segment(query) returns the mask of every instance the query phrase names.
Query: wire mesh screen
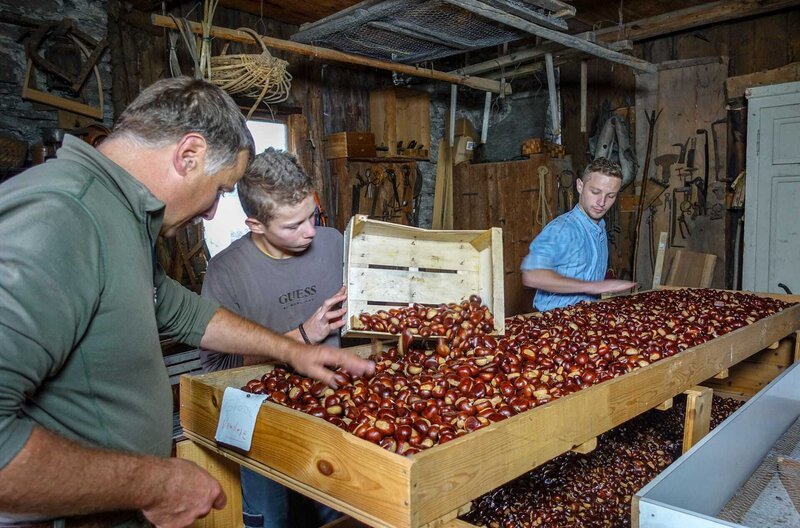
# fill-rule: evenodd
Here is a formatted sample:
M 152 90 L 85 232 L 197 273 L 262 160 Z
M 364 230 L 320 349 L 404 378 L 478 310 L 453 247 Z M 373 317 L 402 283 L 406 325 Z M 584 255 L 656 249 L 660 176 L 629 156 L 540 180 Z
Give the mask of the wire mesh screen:
M 292 36 L 292 40 L 384 60 L 410 64 L 444 57 L 519 39 L 530 35 L 521 31 L 441 0 L 410 0 L 401 2 L 388 0 L 360 9 L 353 9 L 345 16 L 333 17 L 329 20 L 313 24 Z M 518 0 L 504 0 L 508 4 L 514 6 L 515 13 L 549 19 L 550 14 L 531 4 Z M 552 19 L 562 23 L 562 19 Z
M 773 447 L 762 463 L 720 513 L 718 518 L 753 528 L 800 527 L 800 471 L 800 420 L 798 420 Z

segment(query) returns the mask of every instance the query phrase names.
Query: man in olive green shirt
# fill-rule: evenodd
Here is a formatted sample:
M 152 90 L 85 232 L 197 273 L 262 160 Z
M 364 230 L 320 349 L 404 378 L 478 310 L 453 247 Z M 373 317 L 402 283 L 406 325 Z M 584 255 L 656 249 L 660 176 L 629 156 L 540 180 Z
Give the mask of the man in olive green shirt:
M 22 526 L 65 517 L 79 525 L 73 516 L 94 514 L 85 521 L 105 525 L 142 525 L 142 516 L 157 526 L 180 527 L 224 505 L 226 500 L 217 481 L 196 465 L 169 457 L 171 446 L 171 392 L 159 345 L 159 333 L 192 345 L 236 354 L 259 355 L 288 363 L 301 373 L 334 384 L 330 367 L 341 366 L 358 375 L 372 372 L 373 365 L 333 347 L 306 346 L 272 332 L 190 292 L 165 275 L 154 259 L 154 243 L 159 234 L 170 236 L 198 216 L 213 218 L 220 193 L 232 190 L 253 156 L 253 142 L 239 109 L 225 93 L 207 82 L 185 78 L 160 81 L 147 89 L 125 110 L 108 139 L 96 149 L 68 136 L 56 159 L 23 173 L 0 186 L 0 428 L 0 513 L 0 525 Z

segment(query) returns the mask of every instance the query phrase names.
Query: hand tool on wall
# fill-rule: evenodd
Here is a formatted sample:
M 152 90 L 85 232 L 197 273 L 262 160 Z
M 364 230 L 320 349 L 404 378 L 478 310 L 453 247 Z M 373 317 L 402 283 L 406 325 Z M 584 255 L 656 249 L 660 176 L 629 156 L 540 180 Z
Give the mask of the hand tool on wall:
M 686 151 L 688 143 L 688 138 L 687 140 L 687 144 L 679 143 L 674 144 L 671 146 L 680 148 L 679 149 L 679 153 L 677 163 L 680 164 L 684 164 L 686 159 Z
M 720 155 L 719 142 L 720 140 L 715 127 L 719 125 L 725 125 L 724 129 L 725 133 L 723 136 L 727 143 L 727 118 L 723 118 L 712 123 L 711 128 L 714 148 L 715 162 L 715 181 L 720 182 L 726 182 L 730 181 L 726 175 L 723 175 L 723 178 L 720 178 Z
M 378 168 L 373 168 L 369 181 L 372 191 L 372 199 L 369 216 L 374 218 L 377 208 L 377 204 L 380 198 L 382 185 L 384 180 L 384 173 Z
M 352 217 L 360 212 L 360 201 L 361 189 L 365 187 L 370 184 L 367 179 L 366 179 L 357 171 L 355 181 L 352 187 L 351 215 Z
M 702 178 L 698 177 L 691 181 L 696 188 L 697 203 L 693 213 L 693 218 L 697 216 L 697 214 L 706 215 L 707 211 L 707 205 L 706 198 L 707 196 L 705 187 L 706 183 Z
M 679 160 L 679 155 L 675 154 L 667 154 L 656 157 L 654 161 L 656 166 L 660 168 L 660 178 L 657 176 L 650 179 L 665 188 L 666 188 L 670 185 L 670 181 L 672 166 Z
M 388 177 L 392 187 L 393 196 L 394 202 L 393 207 L 401 205 L 398 191 L 397 186 L 397 181 L 396 174 L 393 168 L 388 168 L 385 172 L 386 176 Z
M 686 154 L 686 169 L 688 170 L 695 169 L 695 164 L 696 142 L 696 137 L 691 137 L 687 140 L 688 146 L 689 144 Z
M 685 247 L 684 241 L 691 234 L 686 219 L 686 213 L 692 211 L 691 195 L 692 187 L 685 187 L 673 188 L 671 209 L 670 242 L 670 247 Z M 683 200 L 679 202 L 676 195 L 680 193 L 683 193 Z M 680 233 L 681 242 L 677 242 L 677 235 Z
M 698 129 L 696 133 L 704 136 L 704 164 L 703 189 L 701 203 L 701 215 L 707 215 L 707 197 L 709 182 L 709 137 L 707 129 Z
M 634 233 L 634 246 L 633 257 L 631 263 L 632 277 L 632 281 L 636 283 L 639 242 L 639 236 L 642 220 L 644 203 L 647 198 L 647 183 L 650 179 L 649 174 L 652 152 L 652 146 L 655 128 L 657 120 L 660 115 L 662 110 L 657 111 L 653 110 L 647 115 L 649 129 L 647 147 L 644 166 L 642 176 L 642 181 L 637 210 L 636 224 L 635 222 L 636 229 Z

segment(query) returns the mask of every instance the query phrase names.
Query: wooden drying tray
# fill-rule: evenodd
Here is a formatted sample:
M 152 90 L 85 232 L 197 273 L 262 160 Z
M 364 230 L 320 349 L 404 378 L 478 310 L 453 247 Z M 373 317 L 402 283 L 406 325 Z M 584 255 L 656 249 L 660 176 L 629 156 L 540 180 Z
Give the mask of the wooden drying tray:
M 677 395 L 763 349 L 800 328 L 800 304 L 745 327 L 632 372 L 572 394 L 409 457 L 396 455 L 317 418 L 267 401 L 258 414 L 251 451 L 245 453 L 218 446 L 214 440 L 223 392 L 229 386 L 240 387 L 269 368 L 257 366 L 181 378 L 181 420 L 186 436 L 202 446 L 374 527 L 420 527 L 433 523 L 465 526 L 464 522 L 450 520 L 473 499 L 586 442 Z M 357 348 L 362 355 L 370 354 L 369 346 Z M 788 296 L 769 295 L 783 300 Z

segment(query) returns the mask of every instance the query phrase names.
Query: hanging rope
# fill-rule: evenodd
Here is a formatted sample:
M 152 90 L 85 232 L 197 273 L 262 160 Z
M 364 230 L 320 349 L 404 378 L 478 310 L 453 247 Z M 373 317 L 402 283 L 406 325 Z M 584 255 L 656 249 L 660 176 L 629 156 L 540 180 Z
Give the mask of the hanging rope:
M 544 227 L 549 222 L 552 217 L 552 212 L 549 206 L 546 193 L 547 185 L 547 176 L 550 174 L 548 169 L 544 165 L 540 166 L 538 171 L 539 183 L 539 197 L 534 214 L 534 219 L 537 225 Z

